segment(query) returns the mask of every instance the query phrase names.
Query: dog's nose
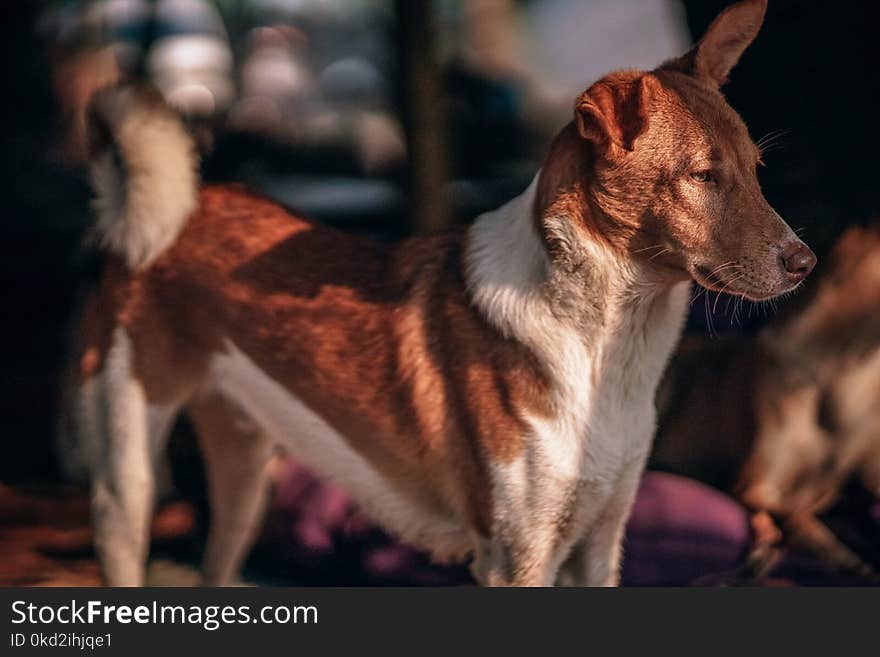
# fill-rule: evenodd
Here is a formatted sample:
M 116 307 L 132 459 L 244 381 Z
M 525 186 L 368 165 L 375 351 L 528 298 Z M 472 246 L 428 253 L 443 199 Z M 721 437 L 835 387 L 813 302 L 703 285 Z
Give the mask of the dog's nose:
M 785 270 L 789 279 L 793 282 L 798 282 L 804 279 L 813 269 L 817 260 L 815 255 L 810 248 L 800 241 L 796 241 L 785 247 L 780 256 Z

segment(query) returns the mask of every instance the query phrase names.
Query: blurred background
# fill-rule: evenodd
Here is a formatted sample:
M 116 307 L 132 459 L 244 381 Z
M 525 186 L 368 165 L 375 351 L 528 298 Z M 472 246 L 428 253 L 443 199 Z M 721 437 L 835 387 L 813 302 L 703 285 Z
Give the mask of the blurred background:
M 52 438 L 57 416 L 58 389 L 75 303 L 95 268 L 77 248 L 89 219 L 84 111 L 94 90 L 123 78 L 148 78 L 187 119 L 200 147 L 205 181 L 244 183 L 301 212 L 353 232 L 387 241 L 470 220 L 521 192 L 536 171 L 552 136 L 570 119 L 574 97 L 609 70 L 628 67 L 651 68 L 686 51 L 727 2 L 710 0 L 37 0 L 2 3 L 0 15 L 5 72 L 2 107 L 2 267 L 7 280 L 0 399 L 0 492 L 0 550 L 10 553 L 31 539 L 12 530 L 26 518 L 82 515 L 83 505 L 72 496 L 60 510 L 21 498 L 59 481 Z M 876 105 L 880 54 L 873 3 L 815 0 L 771 0 L 765 27 L 724 90 L 757 139 L 769 139 L 760 176 L 768 200 L 822 258 L 843 231 L 878 217 Z M 693 304 L 687 332 L 699 336 L 753 336 L 775 315 L 775 306 L 735 306 L 706 294 Z M 187 449 L 183 426 L 177 461 L 179 492 L 199 498 L 198 459 Z M 200 522 L 198 506 L 168 520 L 170 536 Z M 334 537 L 331 548 L 346 551 Z

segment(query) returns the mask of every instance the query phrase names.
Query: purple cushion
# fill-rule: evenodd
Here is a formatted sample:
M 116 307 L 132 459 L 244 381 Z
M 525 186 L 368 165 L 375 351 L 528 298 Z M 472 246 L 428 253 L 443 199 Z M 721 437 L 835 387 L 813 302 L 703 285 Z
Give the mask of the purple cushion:
M 683 585 L 707 575 L 732 570 L 739 564 L 748 547 L 749 537 L 748 519 L 744 509 L 729 497 L 696 481 L 665 473 L 649 472 L 644 477 L 629 521 L 624 547 L 622 582 L 626 585 Z

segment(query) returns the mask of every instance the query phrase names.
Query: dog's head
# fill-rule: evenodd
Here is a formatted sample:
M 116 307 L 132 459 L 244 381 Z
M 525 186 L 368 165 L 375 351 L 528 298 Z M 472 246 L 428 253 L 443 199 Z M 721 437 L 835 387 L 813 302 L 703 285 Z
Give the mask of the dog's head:
M 793 289 L 809 274 L 815 263 L 815 256 L 764 199 L 756 175 L 762 156 L 742 119 L 727 103 L 719 90 L 733 66 L 758 33 L 766 8 L 766 0 L 744 0 L 722 11 L 693 51 L 650 72 L 631 71 L 614 73 L 595 83 L 576 100 L 575 121 L 557 138 L 539 184 L 536 208 L 546 236 L 548 216 L 576 214 L 583 226 L 662 273 L 689 275 L 706 287 L 761 301 Z M 547 238 L 552 252 L 553 236 Z

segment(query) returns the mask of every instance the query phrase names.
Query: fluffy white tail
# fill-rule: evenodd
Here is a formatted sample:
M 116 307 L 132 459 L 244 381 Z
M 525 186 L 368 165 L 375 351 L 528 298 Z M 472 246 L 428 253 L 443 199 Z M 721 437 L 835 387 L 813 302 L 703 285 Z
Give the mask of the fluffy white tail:
M 195 146 L 181 119 L 164 101 L 156 90 L 146 85 L 123 85 L 102 90 L 95 95 L 90 108 L 89 120 L 92 181 L 96 195 L 94 206 L 98 218 L 92 236 L 99 245 L 123 258 L 132 270 L 146 267 L 174 242 L 197 203 L 198 185 L 198 162 Z

